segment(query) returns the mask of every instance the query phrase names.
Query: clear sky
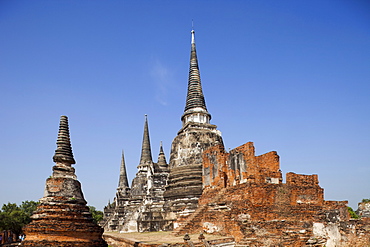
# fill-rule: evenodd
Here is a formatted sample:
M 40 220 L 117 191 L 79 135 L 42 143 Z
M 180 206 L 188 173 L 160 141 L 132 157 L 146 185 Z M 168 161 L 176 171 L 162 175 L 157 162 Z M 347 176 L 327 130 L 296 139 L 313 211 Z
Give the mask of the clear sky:
M 40 199 L 43 195 L 45 180 L 51 175 L 60 115 L 68 115 L 72 145 L 76 163 L 76 172 L 87 202 L 101 210 L 114 197 L 118 183 L 121 153 L 124 149 L 129 180 L 134 177 L 139 163 L 144 121 L 144 114 L 148 114 L 153 157 L 156 161 L 161 140 L 168 159 L 172 140 L 181 126 L 180 118 L 184 110 L 188 76 L 192 20 L 194 25 L 200 71 L 207 107 L 212 116 L 211 122 L 222 132 L 226 148 L 231 149 L 250 141 L 254 141 L 257 156 L 273 150 L 279 153 L 283 173 L 319 174 L 320 185 L 325 189 L 325 200 L 349 200 L 349 204 L 356 209 L 359 201 L 370 196 L 370 1 L 353 0 L 267 1 L 240 0 L 236 1 L 138 1 L 0 0 L 0 204 Z

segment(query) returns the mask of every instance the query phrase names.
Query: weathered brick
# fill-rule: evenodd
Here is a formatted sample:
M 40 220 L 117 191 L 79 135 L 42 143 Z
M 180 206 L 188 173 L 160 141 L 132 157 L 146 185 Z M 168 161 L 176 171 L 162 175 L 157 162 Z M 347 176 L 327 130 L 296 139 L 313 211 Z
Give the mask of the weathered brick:
M 179 228 L 177 233 L 182 234 L 186 232 L 193 233 L 201 231 L 233 236 L 238 244 L 250 246 L 340 246 L 364 246 L 369 243 L 370 226 L 366 220 L 351 221 L 347 209 L 347 201 L 324 201 L 324 191 L 319 185 L 318 176 L 290 173 L 286 174 L 286 183 L 282 183 L 282 177 L 279 164 L 279 157 L 275 151 L 255 157 L 253 143 L 249 142 L 227 153 L 221 145 L 210 148 L 203 153 L 203 171 L 203 180 L 204 190 L 199 202 L 199 207 L 192 215 L 178 219 Z M 340 237 L 336 238 L 330 232 L 338 233 Z

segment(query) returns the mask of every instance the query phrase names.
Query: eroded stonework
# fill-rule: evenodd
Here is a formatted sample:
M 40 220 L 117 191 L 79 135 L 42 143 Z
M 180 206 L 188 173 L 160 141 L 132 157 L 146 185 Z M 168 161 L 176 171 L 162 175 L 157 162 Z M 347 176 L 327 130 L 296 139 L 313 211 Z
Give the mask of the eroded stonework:
M 318 175 L 306 175 L 291 173 L 286 174 L 286 183 L 282 183 L 281 172 L 279 168 L 279 157 L 275 151 L 255 157 L 253 143 L 249 142 L 227 153 L 222 146 L 214 146 L 203 153 L 203 180 L 204 190 L 199 202 L 199 207 L 193 214 L 180 218 L 176 223 L 180 226 L 174 230 L 176 234 L 194 233 L 204 231 L 208 233 L 215 233 L 234 237 L 237 243 L 246 246 L 346 246 L 367 246 L 370 242 L 370 226 L 367 220 L 356 220 L 350 219 L 347 207 L 347 201 L 324 201 L 323 188 L 319 187 Z
M 203 171 L 202 165 L 203 163 L 202 153 L 210 147 L 217 145 L 223 145 L 223 141 L 221 136 L 215 125 L 196 123 L 191 122 L 186 125 L 173 140 L 172 144 L 170 162 L 170 173 L 164 196 L 166 202 L 165 209 L 168 212 L 167 217 L 175 221 L 180 215 L 192 213 L 197 207 L 199 199 L 203 191 L 202 177 Z
M 210 123 L 211 116 L 207 109 L 201 85 L 194 35 L 192 30 L 192 38 L 188 87 L 185 110 L 181 118 L 182 127 L 172 142 L 169 165 L 165 161 L 164 154 L 161 150 L 157 163 L 152 162 L 147 124 L 144 130 L 142 154 L 138 170 L 130 189 L 127 182 L 120 182 L 114 202 L 105 208 L 104 228 L 109 231 L 172 231 L 177 234 L 206 232 L 210 234 L 218 234 L 234 237 L 237 246 L 318 246 L 323 247 L 366 246 L 370 245 L 370 218 L 364 217 L 360 220 L 350 219 L 347 207 L 347 201 L 324 201 L 324 189 L 319 186 L 318 175 L 307 175 L 291 173 L 286 174 L 286 180 L 284 184 L 278 154 L 274 151 L 256 156 L 253 143 L 249 142 L 228 152 L 225 151 L 221 134 L 214 125 Z M 368 212 L 365 204 L 361 212 L 365 217 Z
M 109 203 L 104 209 L 104 217 L 102 225 L 106 231 L 133 232 L 161 231 L 172 229 L 172 222 L 165 218 L 166 213 L 163 209 L 165 202 L 163 195 L 169 172 L 168 165 L 161 144 L 157 163 L 153 162 L 152 158 L 149 134 L 148 121 L 146 117 L 145 121 L 141 157 L 136 175 L 132 182 L 131 187 L 129 187 L 126 171 L 126 167 L 123 154 L 122 155 L 119 184 L 113 203 Z
M 113 203 L 108 205 L 104 210 L 105 214 L 103 223 L 104 229 L 127 232 L 132 231 L 147 231 L 172 230 L 177 226 L 174 222 L 180 217 L 194 212 L 198 206 L 198 201 L 202 193 L 202 152 L 215 145 L 223 145 L 221 134 L 210 121 L 211 117 L 207 110 L 201 84 L 195 45 L 194 30 L 192 36 L 188 88 L 185 110 L 181 118 L 182 122 L 182 127 L 172 142 L 169 166 L 166 162 L 162 150 L 157 163 L 152 161 L 147 119 L 145 124 L 141 158 L 136 175 L 130 188 L 119 189 L 129 191 L 124 197 L 117 193 Z
M 365 202 L 358 203 L 358 207 L 357 214 L 361 217 L 363 217 L 370 218 L 370 201 L 363 201 Z
M 71 165 L 75 163 L 72 152 L 69 136 L 68 120 L 66 116 L 62 116 L 61 118 L 56 151 L 53 159 L 56 164 L 53 168 L 53 174 L 46 181 L 44 197 L 39 200 L 40 204 L 32 216 L 32 222 L 23 228 L 26 237 L 21 246 L 36 246 L 40 247 L 49 246 L 68 247 L 66 246 L 87 247 L 102 247 L 107 246 L 106 242 L 102 239 L 103 229 L 94 222 L 82 192 L 80 183 L 75 174 L 75 170 Z

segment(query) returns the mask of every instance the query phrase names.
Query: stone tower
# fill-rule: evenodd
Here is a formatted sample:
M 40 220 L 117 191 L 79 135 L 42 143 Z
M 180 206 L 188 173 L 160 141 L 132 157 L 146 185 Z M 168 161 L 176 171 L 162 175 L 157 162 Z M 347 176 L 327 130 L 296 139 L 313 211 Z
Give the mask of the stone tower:
M 127 197 L 130 191 L 127 175 L 125 161 L 124 156 L 124 152 L 122 151 L 121 163 L 120 170 L 119 182 L 117 190 L 117 195 L 118 193 L 120 197 Z
M 127 216 L 127 207 L 130 203 L 131 194 L 131 190 L 129 186 L 126 170 L 126 166 L 124 156 L 124 152 L 122 151 L 120 170 L 119 181 L 116 193 L 113 203 L 108 202 L 108 205 L 104 209 L 104 217 L 102 225 L 106 231 L 116 231 L 121 230 L 121 226 L 125 223 Z
M 126 169 L 124 159 L 122 155 L 119 183 L 116 195 L 112 204 L 109 203 L 104 209 L 104 219 L 103 226 L 106 231 L 135 232 L 167 230 L 169 224 L 165 219 L 163 210 L 164 200 L 163 194 L 168 176 L 168 167 L 161 143 L 157 163 L 153 162 L 150 142 L 148 122 L 147 116 L 145 115 L 144 129 L 140 161 L 138 166 L 138 170 L 132 182 L 131 188 L 128 187 L 128 182 L 126 174 Z
M 181 118 L 182 126 L 172 143 L 169 166 L 170 172 L 164 196 L 166 201 L 166 211 L 172 212 L 168 215 L 168 219 L 172 218 L 174 219 L 183 212 L 190 213 L 196 209 L 198 204 L 198 200 L 202 193 L 202 155 L 203 151 L 215 145 L 223 145 L 221 134 L 217 129 L 216 125 L 210 124 L 211 116 L 207 109 L 202 89 L 195 42 L 195 33 L 193 29 L 191 32 L 191 47 L 190 64 L 188 82 L 188 87 L 185 110 Z
M 141 155 L 140 162 L 138 166 L 138 171 L 135 177 L 132 182 L 131 192 L 132 196 L 137 197 L 143 197 L 148 194 L 151 184 L 148 180 L 148 177 L 153 169 L 153 162 L 152 158 L 150 141 L 148 124 L 147 115 L 145 115 L 144 131 L 143 136 Z
M 32 222 L 23 229 L 26 235 L 26 239 L 22 242 L 22 246 L 75 246 L 79 247 L 88 246 L 95 247 L 108 246 L 102 238 L 103 229 L 94 223 L 93 219 L 83 195 L 80 184 L 75 174 L 75 170 L 72 166 L 75 162 L 72 151 L 69 132 L 68 119 L 66 116 L 61 116 L 57 144 L 57 148 L 53 160 L 56 164 L 53 168 L 53 174 L 46 181 L 46 185 L 44 193 L 44 197 L 39 200 L 40 203 L 32 217 Z
M 195 31 L 191 30 L 191 49 L 187 96 L 184 113 L 181 118 L 182 127 L 172 143 L 169 165 L 167 164 L 161 143 L 157 164 L 153 161 L 151 151 L 147 116 L 145 117 L 144 130 L 140 162 L 138 166 L 138 170 L 130 188 L 124 185 L 125 194 L 117 193 L 113 203 L 104 208 L 104 229 L 108 231 L 139 232 L 147 231 L 172 230 L 177 227 L 175 221 L 195 211 L 198 206 L 198 200 L 202 194 L 203 188 L 202 178 L 203 174 L 202 163 L 202 152 L 215 145 L 223 146 L 223 141 L 220 133 L 215 125 L 210 124 L 211 116 L 207 109 L 201 83 L 195 43 Z

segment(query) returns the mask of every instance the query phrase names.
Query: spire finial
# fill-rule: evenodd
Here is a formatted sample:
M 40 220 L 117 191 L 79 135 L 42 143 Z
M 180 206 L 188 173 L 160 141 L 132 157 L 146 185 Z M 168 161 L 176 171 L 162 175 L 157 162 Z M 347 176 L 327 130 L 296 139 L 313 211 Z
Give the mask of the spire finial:
M 61 116 L 57 141 L 57 148 L 53 157 L 53 161 L 57 163 L 58 162 L 70 165 L 75 163 L 74 157 L 73 156 L 70 138 L 68 120 L 68 116 Z
M 162 141 L 160 141 L 160 154 L 162 154 L 163 153 L 164 155 L 163 146 Z
M 124 156 L 124 151 L 122 150 L 121 164 L 120 168 L 120 172 L 119 183 L 118 188 L 127 188 L 129 187 L 127 175 Z
M 157 164 L 159 165 L 160 169 L 167 169 L 168 166 L 166 160 L 165 155 L 163 149 L 162 140 L 160 143 L 160 149 L 158 157 L 158 160 Z
M 195 32 L 193 28 L 191 31 L 192 36 L 191 40 L 191 44 L 194 44 L 195 46 Z
M 152 159 L 151 149 L 150 144 L 149 130 L 148 125 L 148 121 L 147 114 L 145 114 L 144 132 L 143 135 L 142 149 L 140 163 L 139 165 L 143 165 L 148 164 L 153 162 Z

